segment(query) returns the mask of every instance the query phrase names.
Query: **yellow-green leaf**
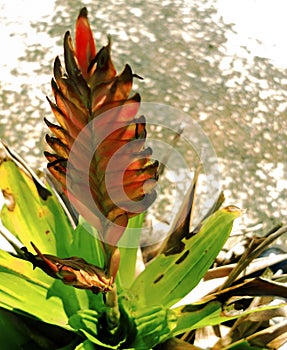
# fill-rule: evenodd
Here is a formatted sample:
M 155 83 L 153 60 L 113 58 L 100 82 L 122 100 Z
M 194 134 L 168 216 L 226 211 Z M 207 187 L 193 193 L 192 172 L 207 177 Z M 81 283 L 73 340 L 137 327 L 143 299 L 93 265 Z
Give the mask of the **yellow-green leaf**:
M 181 299 L 196 286 L 209 268 L 222 248 L 230 233 L 233 225 L 233 221 L 241 215 L 241 210 L 234 206 L 230 206 L 216 212 L 204 221 L 198 233 L 182 239 L 184 249 L 177 253 L 172 254 L 162 253 L 153 261 L 148 265 L 144 271 L 140 274 L 131 287 L 131 291 L 135 298 L 138 307 L 162 304 L 166 307 L 173 305 Z

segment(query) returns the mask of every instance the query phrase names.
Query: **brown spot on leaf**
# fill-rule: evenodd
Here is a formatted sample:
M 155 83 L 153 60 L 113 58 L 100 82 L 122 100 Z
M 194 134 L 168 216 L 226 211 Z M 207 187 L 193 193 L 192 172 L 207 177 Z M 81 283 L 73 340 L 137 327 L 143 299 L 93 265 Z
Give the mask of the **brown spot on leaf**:
M 46 230 L 45 233 L 47 236 L 50 232 L 50 230 Z
M 179 264 L 184 261 L 189 254 L 189 252 L 191 251 L 187 250 L 183 253 L 185 254 L 182 254 L 180 258 L 175 262 L 175 264 Z
M 0 165 L 1 167 L 2 163 L 6 162 L 8 160 L 7 158 L 7 154 L 5 150 L 4 146 L 2 142 L 0 142 Z
M 193 231 L 189 232 L 185 237 L 187 240 L 194 236 L 198 233 L 199 233 L 200 230 L 202 226 L 202 224 L 201 222 L 198 226 L 197 224 L 197 228 L 196 226 Z
M 48 198 L 48 197 L 52 196 L 52 194 L 49 190 L 44 187 L 33 177 L 34 185 L 35 183 L 38 192 L 40 196 L 43 200 L 47 200 Z
M 14 211 L 16 204 L 16 202 L 12 192 L 8 189 L 3 189 L 5 190 L 2 190 L 3 195 L 5 199 L 5 203 L 9 211 Z
M 205 302 L 204 304 L 195 305 L 189 304 L 191 305 L 186 305 L 181 309 L 181 313 L 190 313 L 198 311 L 201 309 L 202 309 L 206 306 Z
M 42 209 L 39 209 L 38 213 L 38 217 L 41 218 L 48 216 L 47 215 L 47 210 L 44 208 L 40 208 Z
M 164 251 L 164 255 L 167 256 L 181 253 L 184 249 L 185 248 L 185 244 L 181 241 L 178 241 L 176 236 L 170 236 L 170 237 L 167 243 Z
M 162 274 L 158 276 L 153 282 L 155 284 L 159 282 L 164 276 L 164 274 Z

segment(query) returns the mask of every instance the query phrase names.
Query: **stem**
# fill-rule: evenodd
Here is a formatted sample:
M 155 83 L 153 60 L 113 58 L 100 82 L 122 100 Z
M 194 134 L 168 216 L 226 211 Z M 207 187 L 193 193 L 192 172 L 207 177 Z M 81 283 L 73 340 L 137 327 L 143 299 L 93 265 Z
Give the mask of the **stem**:
M 109 330 L 115 330 L 119 327 L 120 314 L 118 302 L 118 298 L 116 284 L 114 284 L 112 290 L 106 294 L 106 299 L 105 303 L 107 307 L 106 314 Z
M 108 259 L 108 267 L 107 265 L 108 274 L 112 279 L 113 283 L 112 290 L 108 292 L 107 291 L 105 303 L 107 308 L 106 311 L 106 315 L 108 327 L 110 331 L 116 331 L 119 325 L 120 315 L 118 300 L 117 289 L 115 281 L 119 266 L 120 260 L 120 252 L 118 247 L 112 246 L 104 242 L 105 249 Z

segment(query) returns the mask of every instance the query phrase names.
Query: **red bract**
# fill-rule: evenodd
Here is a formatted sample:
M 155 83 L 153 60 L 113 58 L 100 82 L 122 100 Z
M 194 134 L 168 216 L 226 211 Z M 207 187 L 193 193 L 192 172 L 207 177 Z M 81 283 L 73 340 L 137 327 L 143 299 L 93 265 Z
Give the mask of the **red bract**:
M 76 24 L 76 42 L 75 49 L 69 32 L 65 33 L 64 48 L 65 70 L 61 65 L 59 58 L 55 59 L 52 86 L 55 102 L 49 101 L 59 126 L 45 120 L 54 137 L 47 136 L 46 140 L 55 153 L 45 152 L 50 172 L 60 181 L 66 193 L 79 213 L 97 229 L 102 240 L 110 245 L 115 246 L 123 233 L 130 218 L 146 210 L 156 197 L 154 189 L 157 178 L 158 162 L 151 159 L 151 148 L 145 148 L 146 130 L 144 116 L 136 117 L 140 104 L 140 97 L 138 93 L 130 97 L 134 75 L 128 64 L 118 76 L 115 69 L 110 56 L 111 44 L 109 39 L 108 44 L 97 53 L 93 37 L 87 17 L 86 7 L 80 11 Z
M 80 69 L 85 79 L 89 78 L 88 68 L 91 62 L 96 56 L 96 49 L 94 40 L 93 36 L 87 17 L 87 9 L 83 8 L 81 11 L 77 21 L 76 29 L 75 42 L 75 47 L 76 55 Z

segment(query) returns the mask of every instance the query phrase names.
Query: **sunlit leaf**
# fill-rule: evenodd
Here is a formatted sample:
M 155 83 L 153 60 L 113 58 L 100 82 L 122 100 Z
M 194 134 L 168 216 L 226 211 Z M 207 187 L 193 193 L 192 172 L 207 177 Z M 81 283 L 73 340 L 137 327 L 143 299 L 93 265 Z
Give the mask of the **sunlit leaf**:
M 145 270 L 139 275 L 131 287 L 131 290 L 134 295 L 138 305 L 156 305 L 161 304 L 166 306 L 170 306 L 176 303 L 195 287 L 204 275 L 223 246 L 231 231 L 234 220 L 239 216 L 241 212 L 238 208 L 232 207 L 228 207 L 218 211 L 204 221 L 198 233 L 182 239 L 181 243 L 185 246 L 181 252 L 173 254 L 161 254 L 147 266 Z
M 68 249 L 70 256 L 80 256 L 89 262 L 97 266 L 102 267 L 104 266 L 105 258 L 101 241 L 99 240 L 97 232 L 94 227 L 93 227 L 83 219 L 80 216 L 79 222 L 73 234 L 73 240 L 71 244 Z
M 140 238 L 142 231 L 141 229 L 144 221 L 145 213 L 142 214 L 130 219 L 127 227 L 128 229 L 124 234 L 119 242 L 121 258 L 118 276 L 122 287 L 125 288 L 129 287 L 135 278 L 136 271 L 136 267 L 138 248 L 140 244 Z
M 27 172 L 9 152 L 2 153 L 0 165 L 0 187 L 7 201 L 1 212 L 0 217 L 4 225 L 30 250 L 32 241 L 45 253 L 54 253 L 64 257 L 69 257 L 72 248 L 79 253 L 78 231 L 73 238 L 73 229 L 63 209 L 52 192 L 44 198 L 35 182 L 37 179 Z M 0 305 L 4 308 L 25 313 L 49 323 L 54 323 L 63 327 L 67 327 L 67 318 L 82 307 L 88 307 L 90 303 L 88 295 L 84 292 L 79 293 L 70 287 L 62 285 L 61 281 L 55 281 L 39 269 L 33 270 L 32 264 L 14 257 L 0 249 L 0 274 L 1 278 L 0 293 Z M 95 241 L 93 236 L 87 236 L 92 238 L 90 243 Z M 95 257 L 96 251 L 95 249 L 92 256 Z M 84 249 L 82 255 L 86 255 Z M 90 250 L 87 249 L 87 255 Z
M 208 295 L 197 303 L 178 307 L 173 309 L 178 317 L 178 321 L 177 326 L 174 331 L 174 335 L 182 333 L 188 330 L 199 328 L 209 325 L 215 325 L 250 314 L 260 312 L 265 312 L 268 310 L 279 309 L 287 304 L 277 305 L 269 305 L 238 312 L 223 312 L 225 306 L 232 302 L 232 298 L 235 296 L 275 296 L 283 298 L 286 298 L 287 292 L 287 287 L 281 284 L 276 283 L 258 278 L 249 280 L 216 293 Z
M 25 246 L 29 247 L 32 240 L 41 250 L 56 254 L 63 255 L 67 254 L 67 247 L 72 241 L 72 227 L 55 195 L 51 191 L 49 196 L 43 198 L 36 185 L 34 178 L 14 162 L 14 160 L 6 153 L 0 160 L 0 188 L 6 200 L 7 205 L 3 207 L 0 216 L 2 222 Z
M 250 314 L 264 312 L 267 310 L 271 310 L 280 308 L 286 304 L 276 305 L 269 305 L 260 307 L 253 309 L 235 313 L 233 314 L 224 314 L 222 311 L 222 303 L 218 301 L 212 301 L 202 304 L 192 304 L 177 308 L 173 309 L 178 318 L 177 326 L 172 332 L 174 336 L 195 329 L 202 328 L 206 326 L 214 325 L 218 325 L 228 321 L 234 320 L 239 318 Z
M 67 323 L 68 319 L 62 301 L 59 297 L 52 297 L 48 299 L 48 292 L 52 285 L 53 280 L 40 271 L 33 271 L 31 264 L 13 257 L 7 253 L 0 250 L 0 276 L 1 280 L 0 289 L 0 306 L 9 310 L 15 310 L 20 313 L 27 314 L 46 322 L 56 324 L 67 329 Z M 74 294 L 71 288 L 70 298 Z M 75 303 L 75 300 L 71 300 L 70 304 Z

